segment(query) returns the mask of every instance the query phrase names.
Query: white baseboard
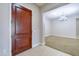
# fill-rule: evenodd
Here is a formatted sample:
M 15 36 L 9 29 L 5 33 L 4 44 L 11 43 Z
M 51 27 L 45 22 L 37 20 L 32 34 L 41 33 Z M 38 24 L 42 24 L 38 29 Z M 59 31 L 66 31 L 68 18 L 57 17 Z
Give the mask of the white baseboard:
M 42 43 L 39 43 L 32 45 L 32 49 L 33 48 L 40 45 Z

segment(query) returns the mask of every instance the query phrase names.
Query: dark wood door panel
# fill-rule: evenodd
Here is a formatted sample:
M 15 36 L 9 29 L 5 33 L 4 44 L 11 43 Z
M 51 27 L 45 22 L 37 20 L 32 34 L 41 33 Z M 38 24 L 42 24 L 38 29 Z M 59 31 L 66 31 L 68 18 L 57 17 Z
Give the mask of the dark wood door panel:
M 26 12 L 26 10 L 21 10 L 20 8 L 16 8 L 16 20 L 17 18 L 16 23 L 16 33 L 29 33 L 30 32 L 29 27 L 31 25 L 30 21 L 31 23 L 31 20 L 28 20 L 32 17 L 30 15 L 32 14 L 30 12 Z
M 15 40 L 16 40 L 17 43 L 16 44 L 17 47 L 15 48 L 19 49 L 20 47 L 29 46 L 30 41 L 30 37 L 26 35 L 27 36 L 23 35 L 25 36 L 21 35 L 19 36 L 17 36 Z M 27 43 L 27 44 L 26 45 L 26 43 Z
M 25 36 L 19 36 L 15 39 L 17 43 L 16 44 L 17 48 L 16 46 L 16 50 L 21 51 L 29 48 L 30 40 L 28 36 L 23 37 Z M 26 43 L 27 43 L 27 44 L 26 45 Z M 26 49 L 26 47 L 27 47 L 27 48 Z
M 12 55 L 15 55 L 19 53 L 32 47 L 32 14 L 31 10 L 28 9 L 24 7 L 19 5 L 19 6 L 15 4 L 12 4 L 12 22 L 11 20 L 12 28 Z

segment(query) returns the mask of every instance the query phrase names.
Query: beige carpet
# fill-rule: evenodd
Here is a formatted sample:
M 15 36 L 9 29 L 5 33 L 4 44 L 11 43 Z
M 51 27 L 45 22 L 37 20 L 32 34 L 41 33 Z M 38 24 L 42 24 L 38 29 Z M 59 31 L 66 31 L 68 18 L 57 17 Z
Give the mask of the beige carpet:
M 58 50 L 69 54 L 75 56 L 79 56 L 79 39 L 75 39 L 62 37 L 53 36 L 49 36 L 47 37 L 46 37 L 45 41 L 47 46 L 52 47 L 50 48 L 54 48 Z
M 70 55 L 59 51 L 46 46 L 39 46 L 34 48 L 33 48 L 23 52 L 15 56 L 70 56 Z

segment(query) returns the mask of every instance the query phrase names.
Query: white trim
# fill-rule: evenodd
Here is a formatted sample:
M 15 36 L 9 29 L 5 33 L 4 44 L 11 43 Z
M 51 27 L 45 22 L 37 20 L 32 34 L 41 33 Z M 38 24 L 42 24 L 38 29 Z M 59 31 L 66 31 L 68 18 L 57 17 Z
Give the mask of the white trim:
M 32 45 L 32 49 L 33 48 L 40 45 L 41 43 L 39 41 L 39 43 Z

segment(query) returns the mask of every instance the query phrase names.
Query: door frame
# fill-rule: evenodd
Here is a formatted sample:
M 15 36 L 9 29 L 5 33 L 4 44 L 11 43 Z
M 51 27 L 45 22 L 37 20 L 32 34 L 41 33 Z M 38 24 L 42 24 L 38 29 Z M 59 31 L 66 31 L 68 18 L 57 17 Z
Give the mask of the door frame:
M 12 3 L 11 6 L 11 24 L 12 22 L 12 18 L 13 6 L 16 6 L 22 9 L 27 10 L 31 12 L 31 49 L 32 47 L 32 10 L 29 9 L 23 6 L 16 3 Z M 12 38 L 12 30 L 11 32 L 11 55 L 13 55 L 12 50 L 13 49 L 12 44 L 13 43 Z M 12 27 L 10 28 L 12 29 Z M 24 51 L 25 51 L 25 50 L 24 49 Z M 23 52 L 23 51 L 22 50 L 22 52 Z

